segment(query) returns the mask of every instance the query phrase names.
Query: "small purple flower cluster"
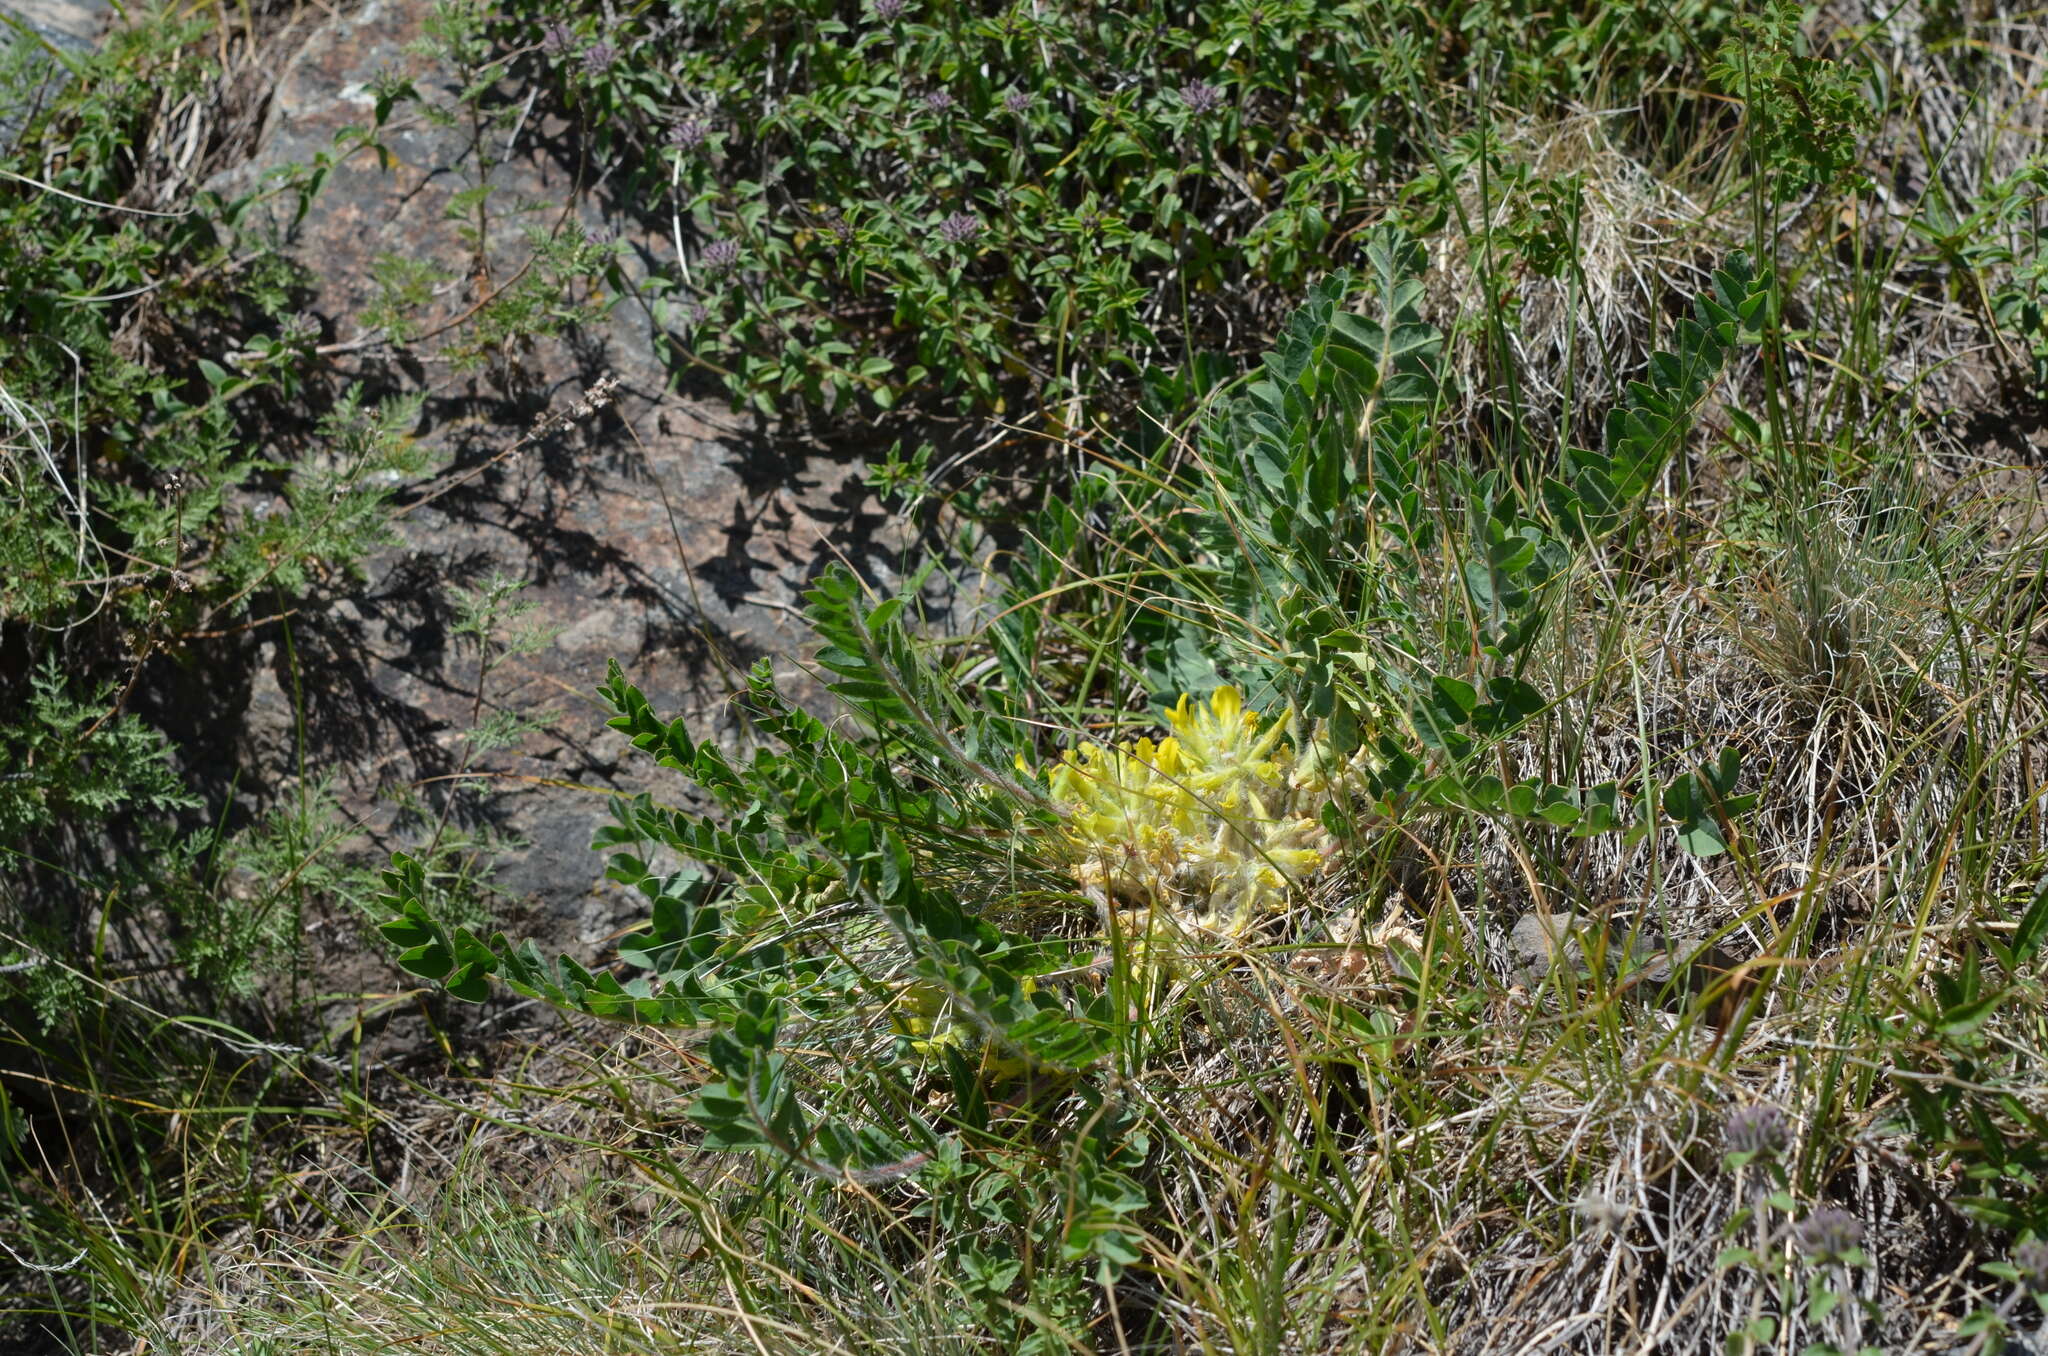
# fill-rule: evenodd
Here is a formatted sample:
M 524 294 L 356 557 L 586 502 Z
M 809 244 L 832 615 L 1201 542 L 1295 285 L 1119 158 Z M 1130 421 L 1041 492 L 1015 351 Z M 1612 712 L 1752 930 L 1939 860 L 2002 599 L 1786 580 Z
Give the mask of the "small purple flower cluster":
M 737 263 L 741 252 L 740 242 L 731 238 L 719 238 L 706 243 L 700 257 L 701 264 L 710 272 L 722 272 L 730 269 Z
M 933 113 L 943 113 L 951 109 L 955 103 L 954 96 L 947 90 L 934 90 L 924 96 L 923 102 L 927 110 Z
M 1202 80 L 1196 79 L 1183 87 L 1178 94 L 1188 111 L 1197 115 L 1206 115 L 1220 108 L 1224 100 L 1224 94 L 1221 89 Z
M 882 22 L 891 22 L 900 17 L 906 6 L 906 0 L 873 0 L 872 10 L 875 17 Z
M 686 117 L 669 126 L 666 138 L 670 146 L 682 151 L 693 151 L 703 144 L 709 133 L 709 124 L 695 117 Z
M 559 59 L 567 54 L 575 45 L 575 36 L 568 26 L 559 22 L 550 22 L 544 26 L 540 47 L 543 55 L 551 59 Z
M 982 222 L 973 214 L 962 211 L 956 211 L 943 220 L 937 227 L 937 233 L 941 240 L 949 244 L 961 244 L 972 240 L 978 236 L 983 228 Z
M 603 74 L 611 67 L 617 56 L 617 51 L 610 43 L 601 40 L 584 52 L 581 59 L 581 66 L 584 76 L 594 78 Z
M 1003 104 L 1007 111 L 1014 115 L 1021 116 L 1030 110 L 1034 103 L 1033 97 L 1026 91 L 1013 89 L 1004 96 Z
M 1729 1113 L 1723 1125 L 1723 1145 L 1731 1153 L 1765 1156 L 1773 1156 L 1783 1152 L 1791 1143 L 1790 1126 L 1782 1110 L 1770 1103 L 1737 1108 Z
M 1808 1215 L 1793 1227 L 1793 1240 L 1801 1252 L 1821 1262 L 1840 1262 L 1861 1246 L 1864 1234 L 1862 1222 L 1849 1211 L 1836 1207 L 1823 1207 Z

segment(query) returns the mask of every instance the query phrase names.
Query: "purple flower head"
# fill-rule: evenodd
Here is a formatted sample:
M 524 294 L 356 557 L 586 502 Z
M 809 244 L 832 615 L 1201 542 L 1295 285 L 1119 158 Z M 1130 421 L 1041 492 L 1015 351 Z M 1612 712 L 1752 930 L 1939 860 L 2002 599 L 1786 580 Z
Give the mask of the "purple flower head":
M 573 32 L 566 25 L 559 22 L 550 22 L 544 26 L 541 44 L 541 52 L 550 59 L 558 59 L 564 56 L 574 45 L 575 40 Z
M 1731 1153 L 1765 1156 L 1776 1155 L 1789 1147 L 1791 1140 L 1790 1127 L 1782 1110 L 1774 1105 L 1762 1104 L 1738 1108 L 1728 1114 L 1723 1127 L 1724 1147 Z
M 582 71 L 586 76 L 595 77 L 601 75 L 610 68 L 617 56 L 616 49 L 607 42 L 601 40 L 583 53 L 581 60 Z
M 1849 1254 L 1860 1247 L 1863 1239 L 1863 1225 L 1852 1213 L 1836 1207 L 1825 1207 L 1811 1213 L 1793 1227 L 1793 1238 L 1800 1251 L 1818 1261 L 1844 1261 Z
M 924 106 L 933 113 L 942 113 L 952 108 L 955 102 L 954 98 L 948 90 L 934 90 L 924 96 Z
M 697 118 L 687 117 L 672 124 L 668 130 L 666 138 L 670 146 L 682 151 L 695 150 L 703 144 L 710 130 L 707 123 Z
M 740 257 L 741 249 L 740 242 L 731 238 L 719 238 L 706 243 L 701 255 L 701 262 L 706 269 L 713 272 L 723 272 L 734 266 Z
M 1223 90 L 1197 78 L 1180 89 L 1180 97 L 1186 109 L 1197 115 L 1206 115 L 1213 112 L 1222 105 L 1224 99 Z
M 2048 1292 L 2048 1243 L 2037 1238 L 2020 1244 L 2012 1251 L 2010 1262 L 2020 1274 L 2020 1280 L 2034 1293 Z
M 693 300 L 683 307 L 679 317 L 685 330 L 695 330 L 707 319 L 709 312 L 702 302 Z
M 1004 96 L 1004 106 L 1011 114 L 1021 116 L 1030 110 L 1034 102 L 1033 97 L 1026 91 L 1013 89 Z
M 906 0 L 873 0 L 872 9 L 875 17 L 882 22 L 893 22 L 902 14 L 906 6 Z
M 961 244 L 973 240 L 983 229 L 981 221 L 971 213 L 956 211 L 943 220 L 936 229 L 941 240 L 949 244 Z

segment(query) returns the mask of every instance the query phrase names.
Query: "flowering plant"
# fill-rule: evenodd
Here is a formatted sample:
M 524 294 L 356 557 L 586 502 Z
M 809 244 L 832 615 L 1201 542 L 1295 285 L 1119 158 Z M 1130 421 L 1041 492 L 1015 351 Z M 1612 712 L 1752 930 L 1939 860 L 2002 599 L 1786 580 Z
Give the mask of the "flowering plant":
M 1077 855 L 1079 880 L 1107 906 L 1141 909 L 1179 929 L 1229 938 L 1244 936 L 1260 919 L 1284 910 L 1289 895 L 1320 872 L 1335 842 L 1319 816 L 1320 805 L 1344 785 L 1344 770 L 1293 743 L 1294 713 L 1270 719 L 1246 707 L 1238 688 L 1224 685 L 1199 705 L 1186 695 L 1166 715 L 1174 733 L 1156 742 L 1148 736 L 1106 748 L 1092 743 L 1067 752 L 1048 775 L 1049 795 L 1065 817 L 1065 836 Z

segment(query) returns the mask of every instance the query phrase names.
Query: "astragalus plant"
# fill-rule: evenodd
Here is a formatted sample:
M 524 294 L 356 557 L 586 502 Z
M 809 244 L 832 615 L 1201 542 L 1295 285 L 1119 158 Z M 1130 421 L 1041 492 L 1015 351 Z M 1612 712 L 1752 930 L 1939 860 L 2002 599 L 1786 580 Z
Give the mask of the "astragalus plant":
M 1152 713 L 1127 709 L 1105 740 L 1048 717 L 1063 705 L 1027 660 L 1030 608 L 993 619 L 996 643 L 966 650 L 920 634 L 913 593 L 877 601 L 848 573 L 828 572 L 809 595 L 821 666 L 842 708 L 830 721 L 793 706 L 760 667 L 740 700 L 759 745 L 738 759 L 657 714 L 617 668 L 603 689 L 621 733 L 717 803 L 707 815 L 630 801 L 602 837 L 612 877 L 646 895 L 652 915 L 603 969 L 443 925 L 418 865 L 400 858 L 386 878 L 401 964 L 475 1000 L 493 983 L 595 1017 L 701 1034 L 702 1082 L 680 1127 L 640 1159 L 679 1199 L 705 1205 L 704 1154 L 754 1155 L 762 1258 L 815 1288 L 851 1284 L 852 1252 L 823 1261 L 770 1217 L 819 1211 L 848 1247 L 872 1248 L 982 1340 L 1020 1351 L 1179 1340 L 1238 1343 L 1263 1326 L 1293 1342 L 1382 1339 L 1428 1318 L 1441 1289 L 1417 1241 L 1438 1227 L 1431 1198 L 1402 1186 L 1437 1150 L 1471 1156 L 1454 1180 L 1524 1201 L 1580 1186 L 1607 1158 L 1539 1168 L 1521 1137 L 1490 1145 L 1459 1128 L 1505 1114 L 1500 1083 L 1427 1072 L 1466 1050 L 1553 1041 L 1572 1058 L 1707 1057 L 1707 1012 L 1754 990 L 1692 963 L 1704 935 L 1648 964 L 1555 968 L 1541 1002 L 1514 998 L 1489 965 L 1486 914 L 1513 898 L 1457 863 L 1471 854 L 1517 856 L 1536 910 L 1569 912 L 1561 877 L 1572 859 L 1619 851 L 1668 863 L 1744 856 L 1742 762 L 1737 750 L 1673 748 L 1589 785 L 1541 752 L 1567 702 L 1535 685 L 1545 640 L 1582 620 L 1559 610 L 1633 517 L 1719 374 L 1763 324 L 1770 283 L 1739 257 L 1720 273 L 1594 448 L 1532 487 L 1430 457 L 1442 338 L 1417 318 L 1419 251 L 1395 233 L 1373 242 L 1374 275 L 1321 286 L 1243 394 L 1217 411 L 1183 464 L 1134 481 L 1149 530 L 1111 568 L 1148 606 L 1107 663 L 1132 675 L 1162 646 L 1216 680 Z M 1384 1265 L 1402 1279 L 1353 1303 L 1345 1279 Z M 1523 1165 L 1519 1187 L 1482 1167 L 1496 1153 Z M 1282 1270 L 1261 1261 L 1284 1234 Z
M 1472 450 L 1449 338 L 1425 322 L 1421 251 L 1391 231 L 1368 242 L 1368 273 L 1319 285 L 1254 373 L 1182 435 L 1129 462 L 1104 461 L 996 567 L 1007 584 L 974 634 L 949 636 L 843 571 L 820 575 L 808 602 L 832 710 L 800 710 L 760 668 L 737 698 L 754 742 L 730 752 L 653 709 L 620 669 L 602 689 L 627 740 L 705 793 L 708 809 L 627 801 L 598 844 L 650 916 L 603 965 L 453 928 L 419 867 L 398 860 L 386 881 L 400 963 L 470 1000 L 501 986 L 610 1026 L 588 1084 L 632 1109 L 602 1153 L 658 1204 L 532 1230 L 535 1255 L 504 1256 L 501 1202 L 451 1223 L 417 1216 L 360 1263 L 296 1258 L 276 1331 L 355 1351 L 400 1334 L 453 1351 L 596 1339 L 663 1353 L 719 1341 L 717 1323 L 753 1323 L 793 1350 L 1441 1350 L 1885 1346 L 2031 1323 L 2022 1241 L 2040 1228 L 2042 819 L 2028 769 L 2042 721 L 2024 640 L 2029 567 L 1938 502 L 1888 517 L 1880 495 L 1807 496 L 1858 471 L 1842 456 L 1818 474 L 1812 436 L 1781 408 L 1785 295 L 1772 273 L 1731 256 L 1606 416 L 1597 445 Z M 1695 519 L 1712 455 L 1769 431 L 1780 480 L 1749 514 Z M 520 1307 L 552 1255 L 583 1276 L 592 1230 L 632 1259 L 614 1285 Z M 1804 642 L 1843 617 L 1887 649 L 1829 669 Z M 1888 616 L 1843 593 L 1856 578 L 1887 580 Z M 1807 561 L 1814 588 L 1773 608 Z

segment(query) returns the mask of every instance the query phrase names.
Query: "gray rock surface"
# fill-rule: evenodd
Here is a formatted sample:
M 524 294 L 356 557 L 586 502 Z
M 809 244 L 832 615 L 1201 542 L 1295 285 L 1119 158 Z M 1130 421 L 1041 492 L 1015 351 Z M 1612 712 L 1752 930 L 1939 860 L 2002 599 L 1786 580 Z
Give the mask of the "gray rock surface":
M 0 72 L 0 146 L 10 146 L 24 125 L 32 109 L 40 105 L 69 78 L 65 67 L 50 52 L 79 52 L 93 47 L 103 29 L 112 8 L 103 0 L 0 0 L 0 49 L 26 44 L 23 63 Z
M 56 46 L 71 50 L 82 50 L 92 46 L 112 11 L 111 5 L 102 0 L 7 0 L 0 7 L 0 13 L 16 20 L 33 33 Z
M 266 632 L 237 740 L 238 764 L 281 772 L 304 764 L 332 781 L 347 814 L 364 820 L 376 853 L 416 844 L 428 827 L 397 810 L 406 793 L 433 807 L 458 787 L 454 823 L 491 829 L 527 844 L 503 856 L 495 875 L 507 927 L 585 954 L 634 910 L 634 900 L 601 880 L 602 862 L 587 846 L 612 790 L 679 794 L 675 780 L 626 748 L 591 692 L 615 658 L 664 714 L 686 716 L 696 732 L 722 728 L 725 699 L 747 667 L 766 656 L 800 699 L 823 704 L 799 663 L 806 636 L 794 612 L 807 579 L 831 560 L 846 559 L 885 585 L 894 579 L 901 544 L 862 485 L 858 459 L 832 457 L 732 415 L 723 401 L 670 394 L 645 312 L 626 300 L 603 330 L 537 344 L 494 373 L 455 373 L 425 348 L 397 354 L 374 342 L 340 349 L 334 393 L 351 381 L 374 393 L 426 395 L 419 436 L 458 470 L 487 464 L 549 408 L 560 409 L 607 375 L 620 382 L 617 404 L 402 515 L 398 543 L 370 562 L 368 578 L 292 619 L 290 639 Z M 464 131 L 401 115 L 387 142 L 397 162 L 387 169 L 367 150 L 339 162 L 291 244 L 316 281 L 308 312 L 330 346 L 363 340 L 379 255 L 429 259 L 460 281 L 438 304 L 450 319 L 474 306 L 481 286 L 446 209 L 470 180 Z M 387 70 L 415 78 L 435 98 L 433 65 L 408 51 L 429 7 L 376 0 L 318 26 L 284 65 L 254 160 L 212 185 L 232 192 L 272 169 L 328 152 L 341 128 L 370 121 L 370 83 Z M 506 222 L 492 246 L 503 271 L 518 267 L 527 223 L 565 221 L 610 230 L 626 245 L 628 270 L 642 270 L 670 248 L 661 232 L 607 211 L 577 184 L 594 176 L 566 127 L 536 111 L 494 179 L 503 197 L 540 209 Z M 451 630 L 451 592 L 497 574 L 518 578 L 551 640 L 493 673 L 479 709 L 550 721 L 548 727 L 465 768 L 464 735 L 478 706 L 476 657 Z
M 1738 962 L 1720 946 L 1702 946 L 1700 939 L 1673 938 L 1650 929 L 1631 930 L 1592 916 L 1568 912 L 1533 912 L 1520 918 L 1511 930 L 1507 948 L 1517 981 L 1535 987 L 1560 970 L 1580 979 L 1591 977 L 1593 963 L 1599 963 L 1607 975 L 1624 977 L 1628 983 L 1659 990 L 1671 981 L 1675 970 L 1681 970 L 1678 993 L 1697 993 L 1735 968 Z

